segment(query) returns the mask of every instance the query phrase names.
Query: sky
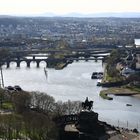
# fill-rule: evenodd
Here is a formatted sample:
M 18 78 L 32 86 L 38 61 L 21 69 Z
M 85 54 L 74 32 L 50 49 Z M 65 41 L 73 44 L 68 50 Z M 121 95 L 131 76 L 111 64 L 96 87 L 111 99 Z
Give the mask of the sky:
M 77 13 L 86 14 L 95 13 L 114 12 L 140 12 L 140 0 L 0 0 L 0 15 L 37 15 L 45 13 L 53 13 L 58 15 L 62 15 L 70 13 Z

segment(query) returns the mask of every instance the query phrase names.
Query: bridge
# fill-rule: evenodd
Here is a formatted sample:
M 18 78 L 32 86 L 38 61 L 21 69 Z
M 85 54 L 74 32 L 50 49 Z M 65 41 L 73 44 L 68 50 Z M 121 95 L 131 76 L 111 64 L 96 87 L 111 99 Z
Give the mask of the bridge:
M 25 55 L 30 54 L 46 53 L 50 54 L 61 53 L 69 52 L 74 53 L 92 53 L 96 54 L 103 53 L 104 54 L 105 53 L 109 53 L 113 50 L 111 49 L 103 48 L 105 49 L 101 48 L 103 49 L 99 48 L 87 49 L 76 49 L 72 48 L 74 49 L 70 48 L 72 49 L 67 49 L 59 50 L 55 49 L 41 50 L 37 49 L 31 50 L 20 50 L 12 51 L 12 53 L 19 54 L 27 54 Z
M 68 59 L 75 60 L 101 60 L 109 55 L 111 53 L 101 54 L 103 53 L 99 54 L 91 54 L 93 53 L 89 54 L 87 54 L 83 53 L 85 54 L 81 53 L 83 54 L 75 53 L 77 54 L 73 54 L 64 56 L 66 60 L 70 60 Z M 38 58 L 44 58 L 42 59 L 46 58 L 46 59 L 51 55 L 47 54 L 30 54 L 26 57 L 32 57 L 33 60 L 36 60 Z
M 52 54 L 49 53 L 59 53 L 60 55 L 64 52 L 69 50 L 61 50 L 63 51 L 58 50 L 40 51 L 41 50 L 30 51 L 24 50 L 26 51 L 16 51 L 14 52 L 18 54 L 13 57 L 15 58 L 10 58 L 6 60 L 2 61 L 6 64 L 7 68 L 9 68 L 11 62 L 15 62 L 18 68 L 19 67 L 20 67 L 21 62 L 26 62 L 28 68 L 29 67 L 30 67 L 31 62 L 35 62 L 36 63 L 36 67 L 38 67 L 40 66 L 40 62 L 42 62 L 42 61 L 46 63 L 46 67 L 50 65 L 50 63 L 56 63 L 61 62 L 68 63 L 74 61 L 85 60 L 83 61 L 93 60 L 97 61 L 98 60 L 102 60 L 102 61 L 110 54 L 109 51 L 111 50 L 100 50 L 102 51 L 96 50 L 83 50 L 79 49 L 81 50 L 73 50 L 73 52 L 69 54 L 64 54 L 64 58 L 54 58 L 50 57 Z M 24 55 L 24 52 L 27 52 L 27 54 L 25 53 Z M 26 57 L 30 57 L 30 59 L 28 58 Z M 54 57 L 55 55 L 55 54 L 53 55 Z M 90 51 L 92 52 L 89 52 Z M 35 54 L 36 53 L 38 54 Z
M 59 54 L 57 55 L 61 54 L 59 55 L 63 54 L 67 54 L 87 56 L 90 57 L 91 55 L 100 54 L 100 55 L 103 54 L 110 53 L 111 51 L 111 49 L 75 49 L 59 50 L 54 49 L 50 50 L 52 49 L 46 50 L 41 50 L 35 49 L 37 50 L 21 50 L 11 51 L 11 55 L 12 54 L 14 58 L 18 58 L 19 56 L 19 58 L 27 56 L 33 56 L 35 54 L 35 58 L 37 56 L 36 54 L 38 54 L 38 56 L 39 58 L 39 55 L 43 55 L 43 56 L 45 55 L 49 57 L 50 55 L 54 55 Z
M 96 60 L 94 61 L 101 60 L 105 60 L 103 59 L 107 56 L 101 57 L 99 56 L 86 58 L 84 57 L 77 57 L 79 58 L 75 57 L 65 58 L 61 59 L 57 58 L 58 59 L 54 58 L 53 59 L 47 58 L 45 58 L 37 59 L 36 56 L 34 56 L 30 59 L 24 58 L 20 58 L 19 60 L 19 58 L 4 60 L 4 63 L 8 69 L 10 67 L 10 63 L 13 62 L 15 62 L 17 67 L 20 67 L 21 62 L 26 62 L 27 67 L 30 68 L 30 66 L 31 62 L 35 62 L 36 63 L 36 67 L 40 68 L 38 67 L 40 67 L 40 63 L 43 62 L 47 63 L 46 64 L 46 67 L 49 67 L 50 63 L 56 63 L 61 62 L 68 63 L 70 62 L 84 60 L 82 61 Z
M 33 54 L 37 54 L 39 55 L 40 53 L 45 55 L 45 53 L 47 57 L 48 56 L 58 54 L 66 54 L 68 53 L 74 55 L 80 55 L 78 56 L 82 55 L 89 57 L 93 55 L 96 56 L 94 55 L 98 54 L 96 55 L 101 54 L 99 55 L 104 54 L 111 54 L 109 53 L 113 50 L 109 48 L 93 48 L 87 49 L 89 48 L 85 49 L 69 48 L 70 49 L 65 49 L 61 50 L 53 49 L 41 50 L 37 49 L 25 50 L 15 50 L 10 52 L 14 55 L 12 56 L 19 57 L 23 57 L 31 55 L 33 56 Z M 121 50 L 128 51 L 132 51 L 137 54 L 139 54 L 140 53 L 140 49 L 136 48 L 134 49 L 124 48 L 120 48 Z
M 83 60 L 84 61 L 95 60 L 95 61 L 99 60 L 103 60 L 104 59 L 100 57 L 98 58 L 84 58 L 80 57 L 82 58 L 67 58 L 67 60 L 72 61 L 78 61 Z
M 96 60 L 94 61 L 101 60 L 103 61 L 105 57 L 92 57 L 86 58 L 82 57 L 76 58 L 75 57 L 69 58 L 58 59 L 60 58 L 55 59 L 57 58 L 53 59 L 45 58 L 37 59 L 34 55 L 32 59 L 22 58 L 18 59 L 14 58 L 16 59 L 12 59 L 4 60 L 4 63 L 8 69 L 10 67 L 10 63 L 13 62 L 15 62 L 17 67 L 20 67 L 21 62 L 26 62 L 27 67 L 30 68 L 30 66 L 31 62 L 35 62 L 36 63 L 36 67 L 40 68 L 38 67 L 40 67 L 40 63 L 43 62 L 47 63 L 46 64 L 46 68 L 47 67 L 51 64 L 49 63 L 56 63 L 61 62 L 68 63 L 70 62 L 84 60 L 82 61 Z
M 47 63 L 46 64 L 46 67 L 49 67 L 50 63 L 67 62 L 66 61 L 65 59 L 32 59 L 23 58 L 19 59 L 15 59 L 5 60 L 5 64 L 7 67 L 8 69 L 10 67 L 10 63 L 13 62 L 15 62 L 18 68 L 19 67 L 20 67 L 21 62 L 26 62 L 28 68 L 30 68 L 30 66 L 31 62 L 35 62 L 36 63 L 36 67 L 40 68 L 38 67 L 40 67 L 40 63 L 43 62 Z

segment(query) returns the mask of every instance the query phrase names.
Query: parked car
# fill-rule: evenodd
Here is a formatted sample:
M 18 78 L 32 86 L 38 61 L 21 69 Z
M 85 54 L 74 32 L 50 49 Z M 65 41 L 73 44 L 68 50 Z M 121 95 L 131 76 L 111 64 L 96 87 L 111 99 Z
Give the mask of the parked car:
M 16 85 L 13 87 L 11 86 L 5 87 L 6 90 L 10 92 L 18 91 L 22 91 L 22 88 L 20 86 Z
M 16 85 L 15 84 L 14 89 L 17 91 L 22 91 L 22 88 L 20 86 Z
M 14 87 L 10 86 L 4 88 L 7 89 L 5 90 L 12 92 L 16 91 L 15 90 Z

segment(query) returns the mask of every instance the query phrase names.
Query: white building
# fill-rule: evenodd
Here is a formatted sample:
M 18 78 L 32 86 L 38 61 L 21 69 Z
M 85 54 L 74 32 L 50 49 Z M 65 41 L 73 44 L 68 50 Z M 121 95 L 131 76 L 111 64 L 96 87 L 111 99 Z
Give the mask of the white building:
M 140 39 L 135 39 L 134 42 L 135 42 L 136 48 L 140 48 Z

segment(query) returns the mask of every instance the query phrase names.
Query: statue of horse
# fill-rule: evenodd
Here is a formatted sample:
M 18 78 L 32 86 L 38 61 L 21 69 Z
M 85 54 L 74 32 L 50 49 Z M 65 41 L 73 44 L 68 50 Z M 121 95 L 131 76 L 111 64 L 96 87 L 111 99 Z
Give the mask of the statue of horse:
M 89 110 L 90 112 L 93 106 L 93 101 L 89 101 L 87 96 L 85 102 L 82 102 L 82 108 L 85 110 Z

